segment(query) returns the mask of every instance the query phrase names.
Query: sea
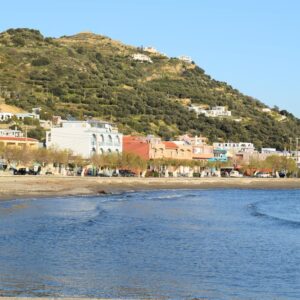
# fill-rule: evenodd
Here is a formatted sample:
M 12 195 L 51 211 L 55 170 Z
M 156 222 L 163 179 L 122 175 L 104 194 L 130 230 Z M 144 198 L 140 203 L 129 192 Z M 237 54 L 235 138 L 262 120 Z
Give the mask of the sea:
M 0 296 L 41 297 L 79 297 L 125 299 L 268 299 L 276 300 L 287 299 L 300 299 L 300 190 L 258 190 L 219 189 L 215 190 L 160 190 L 132 192 L 109 195 L 13 200 L 0 202 Z

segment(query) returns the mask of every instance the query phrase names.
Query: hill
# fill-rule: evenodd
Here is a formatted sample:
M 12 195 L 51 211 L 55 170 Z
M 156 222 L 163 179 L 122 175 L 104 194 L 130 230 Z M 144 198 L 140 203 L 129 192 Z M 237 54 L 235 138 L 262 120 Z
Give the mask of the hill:
M 277 108 L 265 113 L 266 105 L 254 98 L 244 95 L 224 82 L 215 81 L 202 69 L 193 63 L 188 63 L 176 58 L 170 58 L 159 53 L 147 52 L 140 48 L 125 45 L 107 37 L 87 32 L 55 39 L 43 37 L 39 31 L 30 29 L 10 29 L 0 34 L 0 94 L 8 105 L 14 105 L 25 110 L 38 106 L 43 107 L 43 118 L 49 118 L 53 115 L 59 115 L 81 119 L 92 117 L 115 122 L 125 134 L 135 132 L 149 134 L 157 134 L 165 138 L 171 138 L 182 133 L 200 134 L 208 136 L 211 141 L 251 141 L 258 147 L 276 147 L 282 150 L 289 142 L 289 138 L 299 136 L 300 130 L 300 121 L 287 111 L 281 111 Z M 232 117 L 224 118 L 209 118 L 189 110 L 189 103 L 210 106 L 226 106 L 232 113 Z M 134 61 L 131 56 L 138 53 L 147 55 L 153 63 Z

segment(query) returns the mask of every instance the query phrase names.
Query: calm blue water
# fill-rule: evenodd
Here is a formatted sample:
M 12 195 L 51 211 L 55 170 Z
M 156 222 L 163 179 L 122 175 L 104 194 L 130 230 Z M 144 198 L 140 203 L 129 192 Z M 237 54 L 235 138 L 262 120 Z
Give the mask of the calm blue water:
M 223 299 L 300 299 L 300 191 L 217 190 L 171 190 L 131 193 L 109 196 L 85 197 L 0 202 L 0 296 L 77 296 L 123 298 Z

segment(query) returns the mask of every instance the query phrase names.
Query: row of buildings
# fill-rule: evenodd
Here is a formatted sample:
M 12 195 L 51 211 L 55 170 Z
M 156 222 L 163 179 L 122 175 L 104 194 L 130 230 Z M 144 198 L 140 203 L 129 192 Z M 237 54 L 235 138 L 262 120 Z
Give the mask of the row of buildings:
M 226 162 L 231 161 L 236 164 L 249 163 L 251 159 L 263 160 L 270 155 L 288 156 L 300 159 L 299 153 L 280 152 L 273 148 L 264 148 L 257 152 L 252 142 L 240 142 L 236 143 L 228 142 L 217 142 L 210 145 L 206 137 L 183 135 L 172 141 L 164 141 L 160 138 L 151 135 L 147 136 L 138 136 L 124 135 L 118 131 L 117 127 L 110 123 L 96 120 L 79 121 L 62 120 L 56 116 L 50 127 L 46 132 L 46 141 L 44 145 L 48 148 L 70 149 L 76 154 L 89 158 L 95 154 L 116 153 L 133 153 L 146 160 L 165 159 L 196 160 L 202 160 L 212 162 Z M 38 140 L 29 138 L 18 130 L 4 129 L 0 129 L 0 142 L 6 146 L 22 147 L 26 145 L 32 149 L 42 147 Z
M 88 158 L 95 154 L 116 153 L 133 153 L 147 160 L 156 159 L 203 160 L 213 162 L 226 162 L 230 160 L 236 163 L 248 163 L 253 158 L 260 160 L 264 160 L 268 155 L 291 155 L 290 153 L 277 151 L 273 148 L 263 148 L 259 153 L 253 144 L 248 142 L 231 143 L 231 142 L 226 143 L 217 142 L 209 145 L 206 137 L 202 137 L 185 135 L 179 136 L 175 141 L 164 141 L 160 138 L 151 135 L 147 136 L 133 136 L 129 135 L 123 136 L 114 125 L 107 122 L 93 120 L 87 121 L 69 121 L 61 120 L 57 125 L 53 125 L 46 133 L 46 141 L 44 146 L 48 148 L 55 147 L 61 149 L 69 149 L 85 158 Z M 27 146 L 31 148 L 37 148 L 41 146 L 37 140 L 24 136 L 22 132 L 18 130 L 2 129 L 0 132 L 0 142 L 7 146 Z

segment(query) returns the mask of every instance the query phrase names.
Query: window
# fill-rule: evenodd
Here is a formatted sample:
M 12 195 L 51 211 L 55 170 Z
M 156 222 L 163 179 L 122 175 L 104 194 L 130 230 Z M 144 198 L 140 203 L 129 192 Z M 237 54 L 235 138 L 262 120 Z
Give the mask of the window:
M 101 133 L 100 138 L 99 144 L 103 144 L 104 142 L 104 135 L 102 134 Z
M 97 138 L 95 134 L 93 134 L 92 137 L 91 142 L 92 146 L 96 146 L 97 140 Z
M 96 153 L 96 148 L 94 146 L 91 151 L 91 155 L 97 154 Z

